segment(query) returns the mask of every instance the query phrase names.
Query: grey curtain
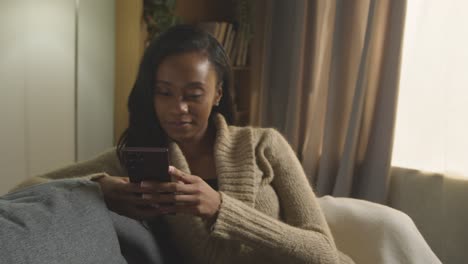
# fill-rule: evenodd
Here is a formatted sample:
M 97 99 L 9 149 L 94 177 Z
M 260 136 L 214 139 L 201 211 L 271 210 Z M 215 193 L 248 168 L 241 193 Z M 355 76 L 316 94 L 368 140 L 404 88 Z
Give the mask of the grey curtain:
M 262 15 L 264 24 L 264 54 L 256 55 L 262 62 L 261 72 L 256 91 L 252 92 L 255 97 L 251 119 L 254 125 L 277 127 L 288 139 L 296 151 L 310 180 L 318 195 L 326 195 L 354 197 L 382 203 L 386 200 L 398 90 L 401 49 L 406 0 L 361 0 L 357 1 L 337 0 L 301 0 L 285 1 L 263 1 Z

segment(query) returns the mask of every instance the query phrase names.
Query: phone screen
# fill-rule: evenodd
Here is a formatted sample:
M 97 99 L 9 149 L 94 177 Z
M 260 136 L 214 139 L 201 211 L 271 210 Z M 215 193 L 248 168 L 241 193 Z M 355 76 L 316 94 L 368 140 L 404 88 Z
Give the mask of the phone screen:
M 137 147 L 128 147 L 123 149 L 124 159 L 130 181 L 136 183 L 143 181 L 149 181 L 170 182 L 171 178 L 168 172 L 169 165 L 168 150 L 167 148 L 159 148 Z

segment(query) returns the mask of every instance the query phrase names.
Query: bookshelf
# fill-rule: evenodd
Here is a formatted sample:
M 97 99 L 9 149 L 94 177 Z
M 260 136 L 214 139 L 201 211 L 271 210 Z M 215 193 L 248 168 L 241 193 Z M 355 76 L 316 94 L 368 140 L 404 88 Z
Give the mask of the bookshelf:
M 128 117 L 126 106 L 126 101 L 135 79 L 139 61 L 144 50 L 144 41 L 146 34 L 146 29 L 141 17 L 143 6 L 143 1 L 136 1 L 116 0 L 116 7 L 116 72 L 115 137 L 118 138 L 127 125 Z M 255 0 L 253 14 L 253 35 L 245 54 L 244 63 L 234 63 L 234 94 L 236 109 L 236 125 L 255 125 L 259 122 L 256 117 L 257 103 L 261 96 L 258 90 L 262 81 L 262 68 L 261 64 L 265 42 L 263 38 L 266 18 L 262 13 L 270 0 Z M 204 22 L 218 22 L 226 24 L 231 23 L 236 24 L 238 20 L 236 13 L 236 0 L 177 0 L 175 14 L 182 18 L 184 23 L 197 24 Z

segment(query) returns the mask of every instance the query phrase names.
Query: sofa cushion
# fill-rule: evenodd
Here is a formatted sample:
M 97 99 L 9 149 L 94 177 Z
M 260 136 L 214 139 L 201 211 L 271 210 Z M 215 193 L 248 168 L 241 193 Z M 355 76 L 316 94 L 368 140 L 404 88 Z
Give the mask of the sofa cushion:
M 356 263 L 363 264 L 391 264 L 398 263 L 413 264 L 442 263 L 432 251 L 414 224 L 410 217 L 399 211 L 386 206 L 362 200 L 349 198 L 336 198 L 329 196 L 318 198 L 336 243 L 337 248 L 352 258 Z
M 119 243 L 113 223 L 102 197 L 98 184 L 85 180 L 59 180 L 49 183 L 34 186 L 0 197 L 0 242 L 1 248 L 0 263 L 35 263 L 39 264 L 68 263 L 126 263 L 125 258 L 121 255 Z
M 468 178 L 457 175 L 435 173 L 403 168 L 392 168 L 388 205 L 404 212 L 410 216 L 435 253 L 438 255 L 443 263 L 468 263 L 468 252 L 465 248 L 468 243 L 468 228 L 466 224 L 468 220 Z
M 152 263 L 152 264 L 163 263 L 163 258 L 161 250 L 152 232 L 152 228 L 148 225 L 136 220 L 110 212 L 111 217 L 119 240 L 121 253 L 129 264 Z

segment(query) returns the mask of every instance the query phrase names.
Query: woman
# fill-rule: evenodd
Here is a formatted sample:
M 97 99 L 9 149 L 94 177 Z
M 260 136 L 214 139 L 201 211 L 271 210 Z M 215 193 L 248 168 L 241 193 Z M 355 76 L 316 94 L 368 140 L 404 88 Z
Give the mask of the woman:
M 351 259 L 338 251 L 317 200 L 292 149 L 281 135 L 273 129 L 230 126 L 233 116 L 230 91 L 232 85 L 231 68 L 227 57 L 219 43 L 207 33 L 185 24 L 170 29 L 152 42 L 146 51 L 141 64 L 138 77 L 128 101 L 130 118 L 129 127 L 120 139 L 115 156 L 121 157 L 122 148 L 131 146 L 148 147 L 169 147 L 171 165 L 169 172 L 175 181 L 168 183 L 150 182 L 130 183 L 127 178 L 121 177 L 126 171 L 117 164 L 117 159 L 95 159 L 95 168 L 106 168 L 115 175 L 102 174 L 87 176 L 100 184 L 108 208 L 122 215 L 151 222 L 155 219 L 163 219 L 168 229 L 169 236 L 177 251 L 190 263 L 354 263 Z M 50 178 L 63 177 L 57 174 Z

